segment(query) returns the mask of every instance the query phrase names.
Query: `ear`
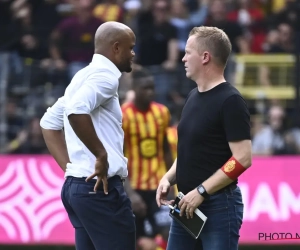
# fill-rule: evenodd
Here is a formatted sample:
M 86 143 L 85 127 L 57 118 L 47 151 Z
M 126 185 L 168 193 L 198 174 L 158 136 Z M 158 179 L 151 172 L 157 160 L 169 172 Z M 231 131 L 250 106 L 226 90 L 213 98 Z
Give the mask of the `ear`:
M 114 53 L 117 54 L 120 52 L 120 44 L 118 41 L 114 43 L 112 47 Z
M 202 55 L 202 62 L 204 65 L 208 63 L 211 59 L 211 56 L 209 52 L 205 51 L 204 51 Z

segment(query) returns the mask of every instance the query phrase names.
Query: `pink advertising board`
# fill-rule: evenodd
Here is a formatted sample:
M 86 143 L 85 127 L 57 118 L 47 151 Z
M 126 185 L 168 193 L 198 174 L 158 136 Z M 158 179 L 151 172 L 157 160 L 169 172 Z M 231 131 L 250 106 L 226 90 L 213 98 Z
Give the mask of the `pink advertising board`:
M 64 180 L 63 173 L 51 157 L 47 156 L 0 156 L 0 244 L 74 244 L 74 232 L 60 199 L 60 191 Z M 252 167 L 242 175 L 239 181 L 239 185 L 242 191 L 245 208 L 244 213 L 244 220 L 241 231 L 241 244 L 300 244 L 300 239 L 288 239 L 300 237 L 300 157 L 273 157 L 271 158 L 254 158 Z

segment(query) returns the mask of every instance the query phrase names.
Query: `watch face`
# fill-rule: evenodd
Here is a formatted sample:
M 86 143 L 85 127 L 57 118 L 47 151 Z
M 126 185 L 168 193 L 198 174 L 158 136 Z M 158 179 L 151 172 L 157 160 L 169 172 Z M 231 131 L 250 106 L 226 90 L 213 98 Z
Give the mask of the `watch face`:
M 200 187 L 199 189 L 200 193 L 204 193 L 205 191 L 203 187 Z

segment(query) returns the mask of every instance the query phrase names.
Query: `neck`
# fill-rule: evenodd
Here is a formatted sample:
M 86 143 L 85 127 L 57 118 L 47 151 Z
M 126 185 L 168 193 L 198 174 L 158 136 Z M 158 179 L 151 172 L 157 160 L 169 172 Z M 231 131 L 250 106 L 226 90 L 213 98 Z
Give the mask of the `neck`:
M 147 111 L 149 109 L 150 105 L 150 103 L 144 103 L 137 100 L 134 100 L 134 104 L 138 110 L 143 111 Z
M 114 58 L 110 52 L 109 48 L 101 48 L 97 47 L 99 48 L 95 49 L 94 54 L 98 54 L 103 56 L 110 60 L 113 64 L 115 64 L 116 67 L 121 71 L 117 65 L 116 60 L 115 62 Z
M 195 81 L 198 87 L 198 91 L 200 92 L 204 92 L 209 90 L 226 81 L 224 77 L 224 71 L 216 68 L 212 69 L 211 67 L 211 69 L 207 69 L 203 71 L 203 73 L 199 75 L 197 79 Z

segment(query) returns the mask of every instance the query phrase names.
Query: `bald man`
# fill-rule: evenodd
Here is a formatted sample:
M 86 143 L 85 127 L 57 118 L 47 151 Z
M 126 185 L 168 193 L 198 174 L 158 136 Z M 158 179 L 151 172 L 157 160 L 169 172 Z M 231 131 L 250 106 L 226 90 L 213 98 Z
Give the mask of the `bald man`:
M 130 72 L 134 55 L 133 49 L 135 45 L 135 36 L 131 29 L 125 25 L 117 22 L 106 22 L 99 27 L 95 35 L 95 53 L 90 64 L 75 75 L 67 88 L 63 97 L 59 98 L 57 102 L 46 111 L 40 123 L 45 141 L 50 152 L 58 164 L 65 173 L 65 181 L 61 192 L 62 201 L 75 230 L 76 250 L 135 250 L 135 222 L 130 201 L 124 191 L 123 181 L 127 174 L 127 160 L 123 154 L 123 143 L 122 114 L 117 93 L 119 81 L 122 72 Z

